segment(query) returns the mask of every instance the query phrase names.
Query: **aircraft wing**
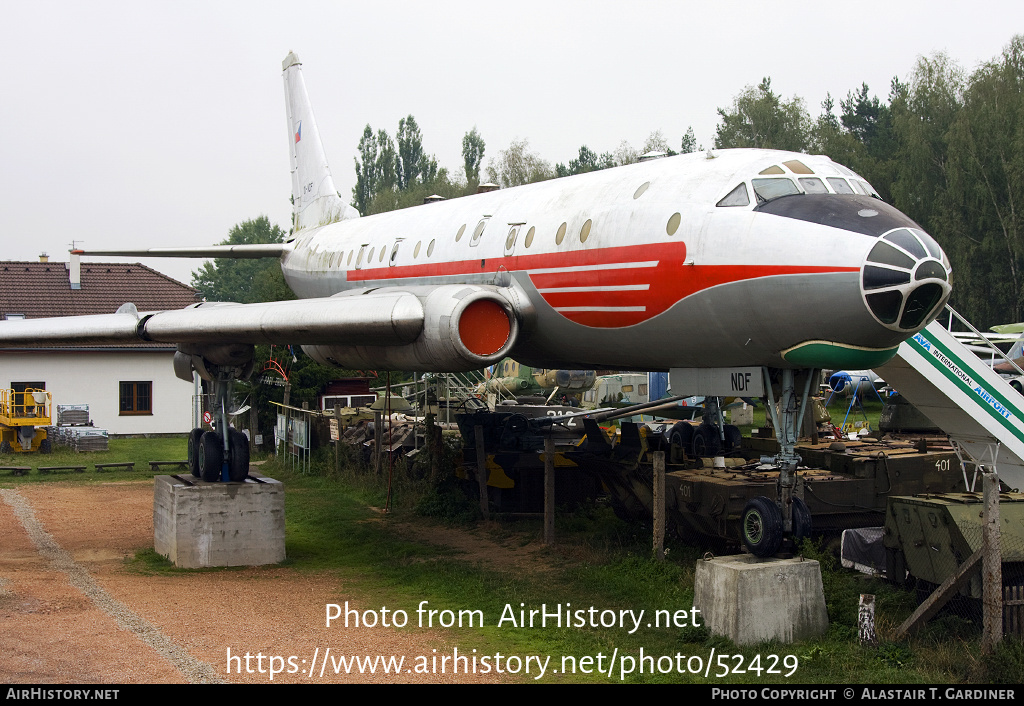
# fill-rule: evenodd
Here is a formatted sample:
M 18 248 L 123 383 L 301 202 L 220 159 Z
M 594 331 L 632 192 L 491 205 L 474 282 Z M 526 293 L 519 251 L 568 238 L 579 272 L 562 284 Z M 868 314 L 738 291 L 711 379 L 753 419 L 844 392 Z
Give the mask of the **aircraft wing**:
M 508 352 L 518 333 L 523 304 L 500 287 L 454 285 L 437 287 L 386 288 L 363 290 L 330 297 L 248 304 L 202 302 L 179 310 L 139 313 L 134 305 L 126 304 L 113 314 L 0 321 L 0 346 L 45 345 L 66 346 L 111 345 L 144 341 L 176 344 L 187 354 L 208 357 L 216 348 L 238 344 L 302 344 L 313 357 L 340 367 L 436 370 L 474 370 L 495 362 Z
M 142 249 L 100 250 L 78 251 L 78 254 L 101 256 L 160 257 L 245 259 L 272 258 L 279 258 L 283 254 L 290 251 L 294 246 L 290 243 L 272 243 L 267 244 L 218 245 L 193 247 L 171 247 Z

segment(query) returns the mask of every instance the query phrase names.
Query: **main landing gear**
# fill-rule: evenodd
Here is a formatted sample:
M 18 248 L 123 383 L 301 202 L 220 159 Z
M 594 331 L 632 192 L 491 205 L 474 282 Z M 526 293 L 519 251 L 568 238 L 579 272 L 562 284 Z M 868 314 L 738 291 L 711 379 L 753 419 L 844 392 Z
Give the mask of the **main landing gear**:
M 253 368 L 253 347 L 244 345 L 236 346 L 220 346 L 200 349 L 182 344 L 175 356 L 175 372 L 179 378 L 191 380 L 193 370 L 213 388 L 213 431 L 195 427 L 188 436 L 188 463 L 192 475 L 209 482 L 223 481 L 244 482 L 248 475 L 250 454 L 249 441 L 245 434 L 229 426 L 228 413 L 234 380 L 248 378 Z
M 818 370 L 806 370 L 802 398 L 796 396 L 796 370 L 781 370 L 781 399 L 777 410 L 775 403 L 769 371 L 766 367 L 763 371 L 768 405 L 780 450 L 773 461 L 779 470 L 777 490 L 778 502 L 762 496 L 753 497 L 747 504 L 742 515 L 742 536 L 744 544 L 751 553 L 759 557 L 770 557 L 778 552 L 786 535 L 791 536 L 795 543 L 810 535 L 812 524 L 810 511 L 802 499 L 794 495 L 797 467 L 801 459 L 794 451 L 813 382 L 818 376 Z

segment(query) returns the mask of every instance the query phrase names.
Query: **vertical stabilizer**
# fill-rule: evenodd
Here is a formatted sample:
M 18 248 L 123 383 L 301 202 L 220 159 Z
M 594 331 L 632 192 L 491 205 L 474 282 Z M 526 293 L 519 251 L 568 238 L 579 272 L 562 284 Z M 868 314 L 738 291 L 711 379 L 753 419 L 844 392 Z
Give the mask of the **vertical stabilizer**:
M 294 52 L 290 52 L 283 62 L 291 166 L 294 228 L 296 232 L 306 228 L 314 227 L 345 219 L 358 217 L 358 212 L 339 196 L 336 190 L 302 76 L 301 63 Z

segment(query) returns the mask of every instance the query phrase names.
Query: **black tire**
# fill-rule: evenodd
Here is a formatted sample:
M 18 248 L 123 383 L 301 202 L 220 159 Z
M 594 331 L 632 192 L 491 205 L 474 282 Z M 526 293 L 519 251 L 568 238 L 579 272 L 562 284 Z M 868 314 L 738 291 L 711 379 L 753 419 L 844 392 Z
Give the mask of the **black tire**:
M 738 427 L 731 425 L 725 425 L 723 429 L 725 437 L 723 448 L 724 453 L 731 453 L 740 449 L 742 438 L 742 434 Z
M 0 442 L 0 454 L 8 454 L 12 453 L 12 446 L 7 440 Z
M 249 440 L 243 432 L 232 428 L 229 432 L 229 439 L 231 456 L 229 462 L 229 479 L 233 482 L 244 482 L 248 476 L 250 453 Z
M 808 507 L 802 499 L 794 497 L 792 505 L 792 531 L 794 542 L 799 543 L 804 539 L 810 537 L 812 530 L 812 517 Z
M 772 556 L 779 550 L 783 536 L 783 523 L 781 511 L 774 502 L 763 496 L 753 497 L 747 504 L 742 515 L 741 532 L 744 544 L 753 555 L 763 558 Z
M 202 480 L 209 482 L 220 481 L 223 461 L 223 442 L 221 437 L 216 431 L 205 431 L 200 439 L 199 448 L 199 463 Z
M 50 454 L 52 451 L 52 446 L 50 438 L 44 438 L 40 443 L 38 449 L 39 453 L 44 454 Z
M 201 437 L 206 432 L 201 428 L 195 428 L 189 433 L 188 440 L 188 465 L 192 475 L 195 477 L 201 477 L 199 445 Z
M 677 422 L 671 429 L 668 436 L 670 444 L 674 445 L 686 452 L 692 451 L 692 440 L 694 432 L 694 427 L 690 424 L 686 422 Z
M 717 428 L 711 425 L 701 424 L 694 432 L 692 443 L 692 451 L 694 457 L 712 457 L 720 455 L 721 451 L 721 440 Z

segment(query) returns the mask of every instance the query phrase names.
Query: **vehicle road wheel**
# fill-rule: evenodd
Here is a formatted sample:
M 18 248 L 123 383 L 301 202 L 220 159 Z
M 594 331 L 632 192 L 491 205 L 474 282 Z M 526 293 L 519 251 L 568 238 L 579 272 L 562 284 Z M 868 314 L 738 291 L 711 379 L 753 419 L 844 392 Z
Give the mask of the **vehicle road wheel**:
M 11 445 L 7 440 L 0 442 L 0 454 L 9 454 L 13 451 Z
M 669 433 L 669 440 L 671 444 L 676 446 L 687 453 L 692 450 L 692 442 L 694 431 L 694 427 L 690 424 L 686 422 L 677 422 L 671 429 Z
M 38 449 L 39 453 L 44 454 L 50 454 L 52 451 L 52 445 L 50 439 L 46 438 L 41 441 Z
M 238 430 L 232 428 L 229 432 L 229 439 L 231 455 L 229 462 L 229 479 L 233 482 L 244 482 L 248 475 L 249 468 L 250 450 L 248 439 L 244 433 Z
M 763 496 L 758 496 L 751 499 L 744 509 L 742 516 L 742 535 L 744 543 L 751 553 L 759 557 L 769 557 L 775 554 L 781 545 L 783 534 L 783 524 L 781 511 L 774 502 Z
M 741 446 L 742 434 L 738 427 L 734 425 L 725 425 L 723 429 L 725 437 L 723 449 L 724 453 L 731 453 L 740 449 Z
M 694 457 L 713 457 L 719 455 L 721 451 L 721 440 L 717 428 L 711 425 L 701 424 L 694 432 L 692 443 L 692 449 Z
M 798 544 L 804 539 L 810 536 L 812 529 L 812 518 L 808 507 L 802 499 L 794 497 L 792 505 L 792 521 L 793 539 Z
M 214 431 L 205 431 L 200 439 L 199 448 L 199 463 L 202 480 L 209 482 L 215 482 L 220 480 L 222 470 L 223 452 L 221 435 Z
M 201 477 L 199 448 L 200 440 L 205 431 L 201 428 L 195 428 L 189 433 L 188 442 L 188 463 L 191 473 L 194 477 Z

